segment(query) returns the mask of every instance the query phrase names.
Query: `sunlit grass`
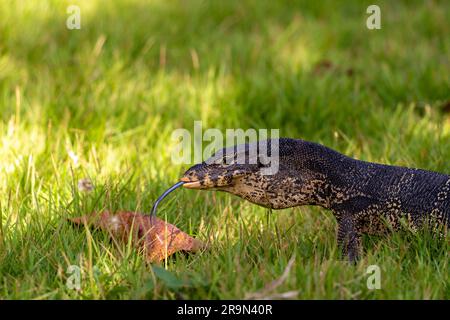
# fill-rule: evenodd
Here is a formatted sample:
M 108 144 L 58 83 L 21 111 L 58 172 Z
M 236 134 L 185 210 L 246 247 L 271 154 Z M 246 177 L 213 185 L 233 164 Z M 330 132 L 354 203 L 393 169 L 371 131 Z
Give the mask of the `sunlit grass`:
M 366 238 L 366 257 L 355 267 L 340 259 L 335 240 L 335 220 L 329 212 L 316 208 L 300 208 L 271 212 L 226 194 L 180 190 L 164 202 L 160 214 L 187 232 L 210 243 L 212 249 L 196 256 L 179 255 L 152 269 L 129 245 L 115 245 L 105 234 L 72 227 L 65 219 L 96 210 L 127 210 L 148 212 L 159 193 L 175 182 L 186 167 L 171 163 L 171 132 L 179 127 L 193 131 L 194 120 L 202 120 L 205 128 L 279 128 L 281 135 L 320 142 L 358 159 L 450 172 L 450 116 L 439 108 L 449 100 L 449 7 L 446 1 L 381 2 L 383 26 L 378 32 L 365 29 L 366 3 L 274 1 L 95 1 L 0 1 L 0 218 L 0 298 L 146 299 L 151 298 L 242 298 L 280 276 L 293 254 L 297 258 L 287 280 L 276 291 L 299 290 L 298 298 L 448 299 L 450 295 L 448 279 L 448 244 L 425 237 L 400 234 L 386 239 Z M 66 6 L 78 3 L 82 13 L 82 29 L 70 31 L 65 28 Z M 366 268 L 375 263 L 382 269 L 382 290 L 371 291 L 366 288 Z M 67 289 L 69 265 L 79 266 L 82 273 L 81 291 Z M 78 191 L 79 179 L 91 179 L 95 188 L 90 194 Z M 319 71 L 317 66 L 326 61 L 329 67 Z

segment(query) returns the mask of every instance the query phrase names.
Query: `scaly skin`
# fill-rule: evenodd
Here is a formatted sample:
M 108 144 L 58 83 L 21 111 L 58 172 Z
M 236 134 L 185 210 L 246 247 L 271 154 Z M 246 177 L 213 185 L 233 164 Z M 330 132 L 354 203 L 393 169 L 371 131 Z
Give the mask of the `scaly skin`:
M 423 227 L 427 223 L 440 233 L 448 231 L 450 218 L 450 176 L 425 170 L 378 164 L 353 159 L 321 145 L 301 140 L 282 138 L 277 140 L 279 145 L 279 171 L 272 175 L 262 174 L 267 165 L 262 164 L 261 155 L 253 151 L 257 150 L 257 143 L 235 146 L 218 152 L 205 162 L 191 167 L 181 179 L 185 187 L 195 189 L 210 189 L 228 192 L 243 198 L 253 203 L 273 209 L 280 209 L 304 205 L 317 205 L 333 211 L 338 223 L 337 241 L 343 252 L 351 262 L 355 262 L 361 254 L 361 234 L 383 234 L 390 230 L 399 230 L 403 221 L 414 231 Z M 269 157 L 272 140 L 268 140 Z M 245 156 L 244 161 L 238 156 Z

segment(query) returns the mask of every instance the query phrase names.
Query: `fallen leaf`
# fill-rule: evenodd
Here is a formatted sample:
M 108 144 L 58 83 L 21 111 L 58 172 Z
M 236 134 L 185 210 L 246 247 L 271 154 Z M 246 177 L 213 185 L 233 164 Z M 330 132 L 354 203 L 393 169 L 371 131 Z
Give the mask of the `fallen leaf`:
M 115 214 L 106 211 L 99 213 L 95 212 L 91 214 L 80 217 L 68 219 L 72 222 L 78 225 L 82 224 L 105 230 L 114 238 L 126 242 L 131 237 L 134 245 L 138 248 L 142 250 L 148 262 L 156 262 L 161 261 L 178 251 L 191 252 L 196 252 L 207 247 L 204 243 L 188 235 L 173 225 L 161 219 L 147 215 L 131 212 L 122 211 Z

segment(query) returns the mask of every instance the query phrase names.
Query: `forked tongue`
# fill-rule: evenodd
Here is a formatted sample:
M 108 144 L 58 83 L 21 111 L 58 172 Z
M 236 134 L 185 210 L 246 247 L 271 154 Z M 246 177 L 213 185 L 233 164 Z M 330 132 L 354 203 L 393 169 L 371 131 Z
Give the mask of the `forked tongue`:
M 169 194 L 176 189 L 183 185 L 186 182 L 181 181 L 179 182 L 178 182 L 165 191 L 155 202 L 153 206 L 151 211 L 151 215 L 152 217 L 156 216 L 157 208 L 160 202 Z

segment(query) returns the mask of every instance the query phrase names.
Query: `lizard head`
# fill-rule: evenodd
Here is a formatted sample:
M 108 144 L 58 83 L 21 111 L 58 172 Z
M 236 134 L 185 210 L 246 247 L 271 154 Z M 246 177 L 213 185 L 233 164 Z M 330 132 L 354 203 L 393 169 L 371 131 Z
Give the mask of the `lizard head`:
M 283 139 L 266 140 L 258 142 L 238 145 L 220 150 L 207 160 L 188 169 L 180 180 L 184 182 L 184 188 L 194 189 L 217 190 L 234 194 L 256 204 L 274 209 L 278 209 L 307 204 L 316 204 L 321 196 L 320 189 L 325 182 L 324 175 L 317 171 L 314 156 L 316 151 L 314 147 L 322 147 L 302 140 Z
M 242 178 L 254 176 L 259 176 L 262 168 L 261 158 L 257 155 L 250 156 L 252 145 L 239 145 L 232 147 L 223 149 L 215 153 L 212 157 L 201 163 L 193 166 L 186 171 L 180 181 L 185 182 L 184 187 L 192 189 L 217 189 L 222 190 L 227 189 L 237 184 Z

